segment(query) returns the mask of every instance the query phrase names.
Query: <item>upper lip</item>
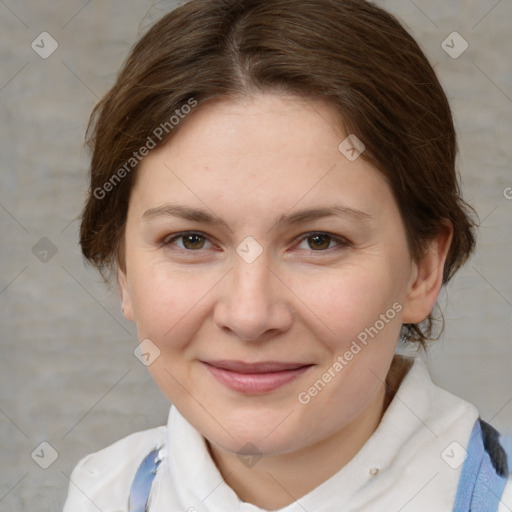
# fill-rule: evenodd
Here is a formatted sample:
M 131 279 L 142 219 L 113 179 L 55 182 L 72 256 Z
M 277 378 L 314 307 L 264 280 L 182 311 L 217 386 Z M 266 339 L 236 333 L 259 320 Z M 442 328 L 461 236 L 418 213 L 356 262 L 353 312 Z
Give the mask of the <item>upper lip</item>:
M 269 373 L 296 369 L 311 365 L 307 363 L 293 362 L 284 362 L 268 361 L 253 363 L 249 363 L 241 361 L 229 360 L 216 360 L 214 361 L 203 361 L 207 364 L 218 368 L 240 373 L 250 374 L 251 373 Z

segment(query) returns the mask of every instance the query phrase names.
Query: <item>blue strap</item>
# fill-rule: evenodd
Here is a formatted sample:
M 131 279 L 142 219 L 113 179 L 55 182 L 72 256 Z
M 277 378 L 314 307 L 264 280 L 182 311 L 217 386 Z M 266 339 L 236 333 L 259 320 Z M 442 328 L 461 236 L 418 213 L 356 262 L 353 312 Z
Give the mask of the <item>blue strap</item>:
M 147 504 L 153 480 L 155 478 L 157 469 L 161 461 L 158 456 L 159 450 L 158 448 L 146 456 L 137 471 L 131 486 L 129 502 L 129 512 L 146 512 Z
M 464 463 L 459 481 L 453 512 L 496 512 L 507 481 L 507 475 L 499 474 L 484 444 L 484 438 L 481 426 L 481 422 L 479 418 L 475 423 L 467 448 L 467 457 Z
M 499 467 L 495 455 L 497 451 L 504 451 L 497 439 L 493 440 L 489 436 L 489 429 L 493 429 L 479 418 L 475 423 L 467 448 L 467 457 L 464 463 L 458 485 L 453 512 L 496 512 L 498 508 L 507 480 L 508 472 L 504 473 Z M 158 455 L 160 449 L 156 449 L 146 456 L 137 471 L 130 490 L 129 507 L 129 512 L 146 512 L 150 491 L 158 467 L 161 462 Z M 485 439 L 481 424 L 487 429 Z M 494 454 L 492 461 L 488 451 Z

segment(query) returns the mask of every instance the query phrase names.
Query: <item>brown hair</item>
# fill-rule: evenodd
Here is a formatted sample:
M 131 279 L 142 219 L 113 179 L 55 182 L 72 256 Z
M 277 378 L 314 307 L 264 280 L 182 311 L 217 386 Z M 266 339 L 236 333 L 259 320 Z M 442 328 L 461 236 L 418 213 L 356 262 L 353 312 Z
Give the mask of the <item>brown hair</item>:
M 448 101 L 432 67 L 416 42 L 393 16 L 370 2 L 359 0 L 191 0 L 163 17 L 136 44 L 119 74 L 115 84 L 94 109 L 89 124 L 87 141 L 92 153 L 89 196 L 82 214 L 80 241 L 84 256 L 106 276 L 124 263 L 123 240 L 130 192 L 136 173 L 136 163 L 150 139 L 158 146 L 168 141 L 181 125 L 171 126 L 169 120 L 193 101 L 198 104 L 215 99 L 228 99 L 258 91 L 276 91 L 327 100 L 340 115 L 340 122 L 347 133 L 356 135 L 367 147 L 362 157 L 374 164 L 388 180 L 402 215 L 412 256 L 417 259 L 422 256 L 426 243 L 437 235 L 443 219 L 449 219 L 454 227 L 454 235 L 445 266 L 443 282 L 447 282 L 473 251 L 475 243 L 470 208 L 461 198 L 455 169 L 456 135 Z M 421 324 L 404 324 L 402 333 L 404 340 L 418 341 L 423 349 L 432 335 L 433 319 L 432 314 Z M 155 139 L 155 129 L 166 126 L 165 134 Z

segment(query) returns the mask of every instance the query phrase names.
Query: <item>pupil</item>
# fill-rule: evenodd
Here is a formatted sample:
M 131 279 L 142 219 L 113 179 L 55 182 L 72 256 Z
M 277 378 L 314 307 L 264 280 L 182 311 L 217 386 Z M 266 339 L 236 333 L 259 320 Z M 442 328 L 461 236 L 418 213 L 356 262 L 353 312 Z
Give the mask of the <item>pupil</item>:
M 314 245 L 315 243 L 316 247 L 311 247 L 311 243 L 310 246 L 313 250 L 323 249 L 328 248 L 329 244 L 329 237 L 324 235 L 317 235 L 309 239 L 314 240 Z M 324 243 L 321 243 L 323 239 Z M 321 247 L 318 246 L 320 245 Z
M 193 247 L 191 248 L 197 248 L 197 245 L 200 244 L 201 240 L 201 236 L 199 235 L 187 235 L 189 236 L 185 237 L 185 246 L 188 246 L 189 244 Z

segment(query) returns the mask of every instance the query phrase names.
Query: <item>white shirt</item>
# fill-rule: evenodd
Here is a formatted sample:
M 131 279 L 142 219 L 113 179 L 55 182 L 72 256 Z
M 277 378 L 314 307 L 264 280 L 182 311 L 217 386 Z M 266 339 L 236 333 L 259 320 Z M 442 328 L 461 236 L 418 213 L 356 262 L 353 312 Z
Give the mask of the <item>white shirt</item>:
M 435 385 L 423 360 L 414 357 L 414 363 L 404 378 L 376 430 L 352 460 L 333 476 L 296 502 L 282 508 L 279 512 L 374 512 L 392 511 L 413 512 L 452 512 L 463 461 L 464 451 L 479 413 L 473 405 Z M 224 481 L 209 453 L 203 437 L 172 405 L 167 425 L 133 434 L 81 460 L 73 470 L 68 498 L 62 512 L 128 512 L 129 490 L 137 468 L 148 453 L 159 446 L 162 460 L 152 486 L 149 512 L 267 512 L 251 504 L 241 501 L 236 494 Z M 508 479 L 498 512 L 509 512 L 512 508 L 512 479 Z

